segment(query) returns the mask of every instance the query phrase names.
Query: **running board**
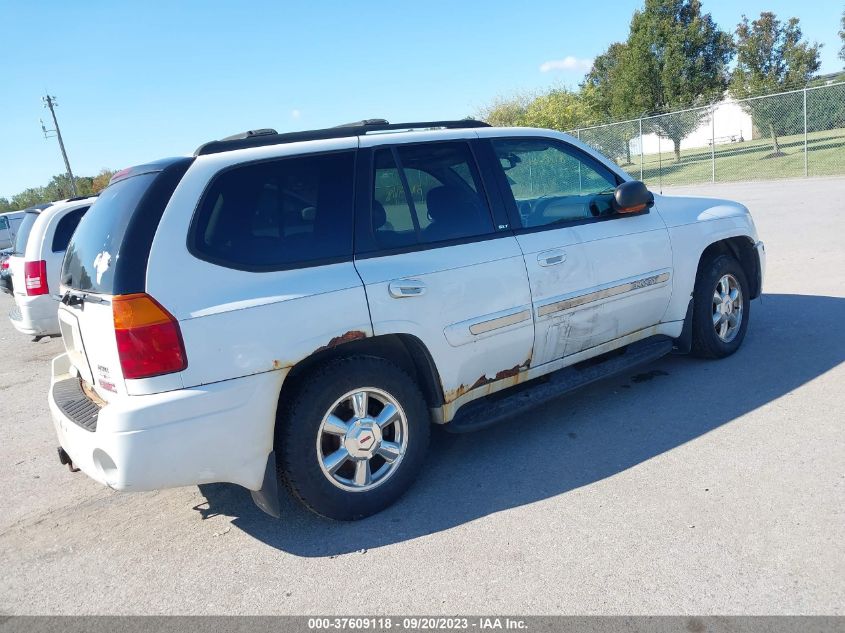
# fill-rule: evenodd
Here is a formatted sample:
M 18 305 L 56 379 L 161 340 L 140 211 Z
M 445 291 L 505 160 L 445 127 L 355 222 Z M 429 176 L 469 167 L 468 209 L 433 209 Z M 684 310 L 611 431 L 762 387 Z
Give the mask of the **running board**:
M 654 336 L 595 358 L 559 370 L 516 387 L 470 402 L 459 409 L 454 419 L 444 426 L 446 430 L 456 433 L 471 432 L 515 417 L 535 407 L 592 383 L 617 375 L 640 365 L 654 361 L 670 353 L 673 348 L 673 339 L 663 336 Z

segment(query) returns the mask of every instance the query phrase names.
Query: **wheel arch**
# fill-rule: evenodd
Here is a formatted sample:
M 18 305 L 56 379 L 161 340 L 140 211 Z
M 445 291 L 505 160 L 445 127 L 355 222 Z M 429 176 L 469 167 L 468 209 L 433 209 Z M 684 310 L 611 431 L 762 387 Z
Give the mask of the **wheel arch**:
M 410 334 L 398 333 L 355 339 L 330 348 L 318 350 L 292 366 L 283 383 L 279 397 L 280 403 L 286 398 L 291 396 L 301 382 L 316 368 L 334 360 L 351 356 L 371 356 L 385 359 L 394 363 L 405 371 L 417 382 L 430 411 L 437 410 L 444 404 L 442 385 L 435 363 L 428 349 L 420 339 Z
M 720 254 L 727 254 L 736 258 L 742 267 L 750 287 L 750 299 L 754 299 L 760 296 L 762 290 L 761 269 L 759 258 L 754 241 L 750 236 L 742 235 L 718 240 L 708 245 L 701 254 L 697 268 L 696 279 L 700 273 L 705 262 Z

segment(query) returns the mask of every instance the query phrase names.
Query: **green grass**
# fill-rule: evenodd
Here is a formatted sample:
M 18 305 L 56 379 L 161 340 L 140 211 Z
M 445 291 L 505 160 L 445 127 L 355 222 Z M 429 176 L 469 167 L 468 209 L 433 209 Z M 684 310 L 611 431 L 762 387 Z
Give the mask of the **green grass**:
M 780 151 L 785 155 L 767 158 L 772 152 L 771 139 L 765 138 L 718 145 L 715 149 L 716 182 L 781 179 L 804 176 L 804 134 L 778 137 Z M 652 187 L 710 182 L 712 177 L 711 149 L 707 147 L 681 151 L 681 160 L 677 163 L 673 151 L 643 156 L 643 180 Z M 845 175 L 845 128 L 812 133 L 807 134 L 808 162 L 808 176 Z M 640 178 L 639 156 L 632 156 L 632 163 L 622 167 L 635 178 Z

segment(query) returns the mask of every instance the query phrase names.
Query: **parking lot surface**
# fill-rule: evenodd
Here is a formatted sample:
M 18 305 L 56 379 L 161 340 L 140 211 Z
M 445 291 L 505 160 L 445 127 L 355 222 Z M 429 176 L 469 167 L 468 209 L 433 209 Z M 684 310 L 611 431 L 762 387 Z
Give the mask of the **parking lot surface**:
M 35 343 L 14 331 L 4 315 L 0 328 L 0 613 L 79 614 L 199 613 L 356 614 L 845 614 L 845 214 L 845 180 L 840 178 L 688 187 L 663 192 L 732 198 L 750 206 L 768 251 L 768 272 L 763 299 L 753 302 L 747 341 L 735 356 L 718 362 L 673 356 L 537 409 L 535 413 L 471 435 L 435 434 L 424 472 L 410 492 L 386 512 L 348 525 L 313 517 L 283 495 L 281 521 L 255 509 L 247 490 L 224 484 L 136 494 L 115 493 L 59 465 L 46 400 L 51 358 L 63 350 L 59 338 Z M 2 295 L 0 309 L 5 316 L 13 302 Z

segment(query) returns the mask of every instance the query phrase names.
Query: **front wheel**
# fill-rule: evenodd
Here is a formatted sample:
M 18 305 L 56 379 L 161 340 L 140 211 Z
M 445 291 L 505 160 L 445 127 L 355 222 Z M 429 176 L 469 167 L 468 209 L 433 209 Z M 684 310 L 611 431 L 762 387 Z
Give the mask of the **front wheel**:
M 289 402 L 283 402 L 276 437 L 276 452 L 280 457 L 280 477 L 294 495 L 309 509 L 321 515 L 338 520 L 352 520 L 372 515 L 391 505 L 411 484 L 420 470 L 428 444 L 430 423 L 424 399 L 413 379 L 398 367 L 383 359 L 363 356 L 343 359 L 328 364 L 306 377 Z
M 734 353 L 741 345 L 747 330 L 750 314 L 749 288 L 745 274 L 739 262 L 731 255 L 721 254 L 704 263 L 697 277 L 693 300 L 693 341 L 692 352 L 699 357 L 712 358 L 724 358 Z

